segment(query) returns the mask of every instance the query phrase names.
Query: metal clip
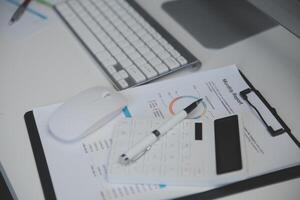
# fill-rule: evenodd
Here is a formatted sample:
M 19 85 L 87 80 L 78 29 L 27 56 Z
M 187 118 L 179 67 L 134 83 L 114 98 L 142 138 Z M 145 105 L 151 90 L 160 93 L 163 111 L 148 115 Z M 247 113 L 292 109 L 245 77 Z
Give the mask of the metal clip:
M 131 161 L 134 162 L 136 161 L 141 157 L 148 151 L 150 150 L 152 146 L 151 145 L 149 146 L 142 152 L 132 159 Z

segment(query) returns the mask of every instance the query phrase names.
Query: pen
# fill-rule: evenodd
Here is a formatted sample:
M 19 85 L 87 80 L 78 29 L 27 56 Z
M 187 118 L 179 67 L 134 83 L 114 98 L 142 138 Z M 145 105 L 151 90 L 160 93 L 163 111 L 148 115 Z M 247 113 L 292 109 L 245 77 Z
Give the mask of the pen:
M 159 138 L 163 136 L 172 128 L 187 117 L 187 115 L 195 109 L 199 104 L 202 100 L 203 99 L 199 99 L 194 102 L 175 115 L 171 118 L 165 123 L 155 130 L 151 132 L 151 134 L 143 138 L 140 142 L 136 144 L 125 153 L 121 154 L 119 158 L 119 162 L 122 164 L 126 165 L 130 163 L 135 161 L 145 154 L 146 152 L 150 150 L 152 146 Z
M 31 1 L 32 0 L 25 0 L 17 9 L 14 13 L 10 20 L 9 24 L 11 25 L 15 22 L 20 19 L 20 18 L 23 14 L 27 7 Z

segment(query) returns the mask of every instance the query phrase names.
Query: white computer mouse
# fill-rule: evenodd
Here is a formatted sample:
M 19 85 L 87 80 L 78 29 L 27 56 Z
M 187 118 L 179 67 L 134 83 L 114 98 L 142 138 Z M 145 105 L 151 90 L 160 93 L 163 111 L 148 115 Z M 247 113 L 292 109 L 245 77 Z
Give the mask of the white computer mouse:
M 75 141 L 86 136 L 104 125 L 119 114 L 126 105 L 127 101 L 125 97 L 121 94 L 113 90 L 102 87 L 95 87 L 84 91 L 73 97 L 69 100 L 63 104 L 50 116 L 48 124 L 51 133 L 58 139 L 66 142 L 70 142 Z

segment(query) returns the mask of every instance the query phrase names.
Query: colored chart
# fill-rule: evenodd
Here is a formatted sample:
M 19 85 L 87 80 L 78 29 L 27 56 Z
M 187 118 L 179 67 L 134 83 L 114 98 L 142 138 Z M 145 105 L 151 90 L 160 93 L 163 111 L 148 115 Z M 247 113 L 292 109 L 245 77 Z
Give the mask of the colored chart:
M 168 107 L 169 113 L 171 113 L 173 115 L 180 111 L 187 106 L 196 100 L 200 98 L 199 97 L 193 96 L 180 96 L 175 98 L 169 103 Z M 193 119 L 197 119 L 201 118 L 205 115 L 207 111 L 207 107 L 204 101 L 202 101 L 200 105 L 192 112 L 191 111 L 190 116 L 189 118 Z

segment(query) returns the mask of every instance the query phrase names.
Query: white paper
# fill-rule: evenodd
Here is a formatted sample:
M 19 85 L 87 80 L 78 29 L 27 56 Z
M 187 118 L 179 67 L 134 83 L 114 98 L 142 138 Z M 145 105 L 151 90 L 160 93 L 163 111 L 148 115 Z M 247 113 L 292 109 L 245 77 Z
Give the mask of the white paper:
M 245 152 L 245 141 L 242 126 L 239 126 L 240 132 L 239 136 L 241 153 L 242 167 L 233 171 L 221 174 L 217 174 L 217 170 L 215 148 L 215 134 L 213 121 L 209 120 L 195 120 L 187 119 L 178 124 L 156 142 L 146 154 L 133 163 L 126 165 L 120 164 L 119 159 L 120 155 L 127 152 L 133 145 L 139 142 L 162 124 L 162 120 L 154 120 L 146 119 L 132 118 L 120 120 L 115 126 L 113 133 L 113 142 L 109 158 L 108 169 L 108 181 L 115 183 L 146 183 L 188 186 L 214 186 L 227 184 L 234 181 L 241 180 L 247 177 L 247 164 Z M 195 140 L 195 123 L 201 124 L 202 139 Z M 238 122 L 242 125 L 241 118 Z
M 266 172 L 299 164 L 300 158 L 300 153 L 298 148 L 286 133 L 276 137 L 271 137 L 262 124 L 260 120 L 253 112 L 246 102 L 242 101 L 238 94 L 242 90 L 249 88 L 240 75 L 236 67 L 232 66 L 204 72 L 199 72 L 188 76 L 126 90 L 122 92 L 129 100 L 127 113 L 134 117 L 163 119 L 172 115 L 171 113 L 181 109 L 192 102 L 195 97 L 203 97 L 205 103 L 194 114 L 194 118 L 200 117 L 209 119 L 233 114 L 234 113 L 248 113 L 250 117 L 243 115 L 245 135 L 247 143 L 247 151 L 249 167 L 249 177 L 258 175 Z M 208 190 L 215 187 L 180 187 L 160 185 L 118 185 L 107 183 L 107 161 L 111 143 L 111 134 L 114 123 L 119 119 L 114 120 L 99 130 L 85 138 L 75 143 L 63 143 L 54 139 L 48 130 L 47 123 L 50 115 L 56 109 L 58 105 L 55 105 L 34 109 L 34 114 L 56 195 L 58 199 L 156 199 L 170 199 L 185 195 Z M 125 117 L 121 114 L 119 118 Z
M 11 25 L 9 25 L 9 22 L 14 13 L 17 9 L 21 1 L 19 0 L 0 0 L 0 39 L 7 40 L 5 39 L 14 40 L 21 40 L 33 35 L 37 33 L 47 26 L 49 21 L 48 15 L 49 11 L 45 13 L 45 9 L 41 9 L 41 6 L 34 2 L 29 5 L 27 9 L 18 21 Z
M 199 118 L 213 119 L 237 113 L 243 114 L 244 132 L 247 143 L 247 152 L 249 167 L 249 177 L 272 171 L 300 163 L 300 150 L 287 133 L 272 137 L 255 111 L 239 96 L 239 92 L 249 88 L 244 80 L 235 66 L 230 66 L 198 73 L 187 76 L 156 83 L 150 84 L 124 91 L 123 94 L 130 98 L 128 109 L 132 116 L 149 117 L 164 119 L 173 115 L 172 113 L 182 109 L 198 98 L 203 98 L 204 100 L 201 106 L 197 110 L 193 111 L 194 118 Z M 267 117 L 269 121 L 272 121 L 272 125 L 278 126 L 267 109 L 261 111 L 263 115 Z M 249 96 L 253 103 L 261 103 L 254 96 Z M 142 97 L 135 100 L 135 97 Z M 259 104 L 259 108 L 264 107 Z M 279 149 L 277 147 L 285 147 Z
M 47 162 L 55 192 L 57 199 L 68 199 L 72 200 L 81 199 L 128 199 L 132 200 L 137 199 L 167 199 L 198 192 L 208 190 L 208 187 L 198 188 L 200 187 L 171 187 L 163 185 L 150 185 L 142 184 L 136 185 L 122 184 L 109 184 L 106 178 L 107 170 L 107 160 L 111 144 L 111 130 L 114 123 L 113 121 L 105 127 L 82 140 L 74 143 L 63 143 L 55 139 L 49 131 L 47 124 L 49 118 L 53 112 L 59 105 L 52 105 L 35 109 L 34 114 Z M 124 117 L 120 114 L 119 118 Z

